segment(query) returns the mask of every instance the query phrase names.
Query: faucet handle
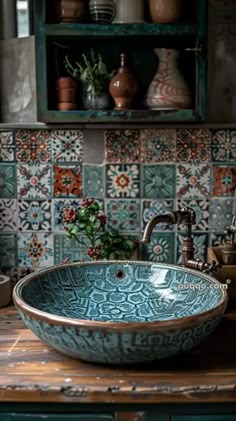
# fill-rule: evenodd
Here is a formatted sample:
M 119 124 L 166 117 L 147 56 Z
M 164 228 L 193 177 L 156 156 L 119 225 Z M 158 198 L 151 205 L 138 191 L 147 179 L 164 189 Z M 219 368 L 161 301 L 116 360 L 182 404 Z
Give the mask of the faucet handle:
M 203 271 L 204 273 L 211 274 L 215 274 L 220 270 L 222 266 L 214 260 L 210 263 L 208 263 L 207 262 L 206 267 Z

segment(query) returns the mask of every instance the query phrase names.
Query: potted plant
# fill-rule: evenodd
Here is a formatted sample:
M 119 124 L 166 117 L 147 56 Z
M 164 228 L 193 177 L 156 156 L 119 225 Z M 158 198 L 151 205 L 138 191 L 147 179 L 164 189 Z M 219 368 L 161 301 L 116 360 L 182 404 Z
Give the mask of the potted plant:
M 109 84 L 115 73 L 115 71 L 109 72 L 106 65 L 103 60 L 100 54 L 95 55 L 95 54 L 92 48 L 90 51 L 90 56 L 88 57 L 84 54 L 82 54 L 82 61 L 80 62 L 76 61 L 74 67 L 67 56 L 65 58 L 65 66 L 67 71 L 71 76 L 77 80 L 79 80 L 82 86 L 83 98 L 83 105 L 85 109 L 98 110 L 102 110 L 112 108 L 111 101 L 112 101 L 111 97 L 109 93 Z
M 105 229 L 107 220 L 106 215 L 101 211 L 99 203 L 95 199 L 84 196 L 82 200 L 81 205 L 75 208 L 71 207 L 64 209 L 63 213 L 64 229 L 68 238 L 74 238 L 78 244 L 85 248 L 90 259 L 95 260 L 109 260 L 111 259 L 126 260 L 134 257 L 134 254 L 137 250 L 139 242 L 138 240 L 133 240 L 123 237 L 116 229 Z M 61 263 L 70 263 L 70 258 L 69 256 Z

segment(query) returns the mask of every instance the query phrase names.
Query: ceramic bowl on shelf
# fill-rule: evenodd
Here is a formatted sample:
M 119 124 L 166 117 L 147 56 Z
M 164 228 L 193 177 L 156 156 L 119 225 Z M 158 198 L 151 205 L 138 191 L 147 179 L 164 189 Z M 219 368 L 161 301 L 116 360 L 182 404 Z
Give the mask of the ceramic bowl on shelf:
M 13 293 L 14 303 L 26 325 L 30 329 L 45 343 L 67 355 L 87 361 L 99 363 L 118 364 L 138 363 L 170 357 L 189 350 L 197 345 L 206 337 L 212 333 L 218 324 L 225 310 L 227 302 L 227 292 L 218 281 L 208 275 L 179 266 L 136 261 L 90 261 L 56 266 L 38 271 L 25 277 L 16 284 Z

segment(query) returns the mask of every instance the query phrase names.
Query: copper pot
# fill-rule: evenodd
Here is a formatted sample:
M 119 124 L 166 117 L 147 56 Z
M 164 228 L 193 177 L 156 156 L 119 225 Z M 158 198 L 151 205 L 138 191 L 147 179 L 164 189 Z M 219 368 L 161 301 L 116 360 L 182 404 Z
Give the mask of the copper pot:
M 74 103 L 69 103 L 71 102 L 65 103 L 67 102 L 62 102 L 57 104 L 57 109 L 63 111 L 75 110 L 77 109 L 77 105 Z
M 85 0 L 56 0 L 56 11 L 58 20 L 65 23 L 71 23 L 84 21 L 85 18 L 87 13 L 87 1 Z
M 178 21 L 181 15 L 182 10 L 183 2 L 182 0 L 149 0 L 150 15 L 153 23 L 173 23 Z

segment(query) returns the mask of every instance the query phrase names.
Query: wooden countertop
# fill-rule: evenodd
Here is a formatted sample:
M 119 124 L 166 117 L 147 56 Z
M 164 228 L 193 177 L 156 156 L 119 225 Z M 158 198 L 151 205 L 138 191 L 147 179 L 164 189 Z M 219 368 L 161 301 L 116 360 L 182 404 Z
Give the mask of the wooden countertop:
M 14 307 L 0 309 L 0 402 L 65 402 L 126 404 L 137 403 L 151 404 L 156 403 L 191 403 L 236 402 L 236 311 L 226 313 L 218 329 L 199 347 L 188 354 L 169 360 L 131 367 L 117 366 L 110 367 L 86 363 L 65 356 L 43 344 L 33 333 L 25 327 Z

